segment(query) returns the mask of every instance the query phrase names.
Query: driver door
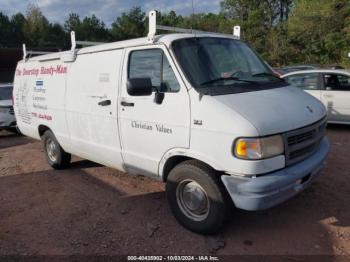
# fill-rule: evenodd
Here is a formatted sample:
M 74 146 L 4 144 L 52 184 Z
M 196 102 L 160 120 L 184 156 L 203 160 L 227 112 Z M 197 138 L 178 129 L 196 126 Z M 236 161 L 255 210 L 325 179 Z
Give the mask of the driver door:
M 158 165 L 164 154 L 169 150 L 175 148 L 188 148 L 190 136 L 190 102 L 187 90 L 173 62 L 166 49 L 162 46 L 156 47 L 145 47 L 129 48 L 125 50 L 122 77 L 121 89 L 119 99 L 119 126 L 121 135 L 122 153 L 125 168 L 128 172 L 135 173 L 158 175 Z M 141 96 L 133 96 L 128 93 L 127 88 L 128 78 L 150 78 L 154 91 L 151 95 Z M 156 102 L 155 100 L 156 92 L 164 93 L 164 100 Z

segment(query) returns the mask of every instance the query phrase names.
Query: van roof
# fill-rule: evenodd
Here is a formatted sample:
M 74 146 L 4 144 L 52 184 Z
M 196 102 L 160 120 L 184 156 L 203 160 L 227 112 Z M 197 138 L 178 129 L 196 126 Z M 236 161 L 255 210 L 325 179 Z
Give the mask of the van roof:
M 77 55 L 82 54 L 99 52 L 118 49 L 129 47 L 132 47 L 150 45 L 164 44 L 169 47 L 174 40 L 187 38 L 198 37 L 212 37 L 229 38 L 231 37 L 210 33 L 206 34 L 195 34 L 181 33 L 177 33 L 173 34 L 159 35 L 155 36 L 155 41 L 152 43 L 148 42 L 147 37 L 143 37 L 134 39 L 120 41 L 108 43 L 101 44 L 93 46 L 85 47 L 80 49 L 76 49 L 77 51 Z M 27 61 L 32 61 L 53 60 L 60 59 L 62 54 L 70 52 L 70 50 L 66 51 L 58 52 L 37 56 L 27 59 Z M 233 35 L 231 39 L 237 40 Z M 19 63 L 23 63 L 22 59 Z

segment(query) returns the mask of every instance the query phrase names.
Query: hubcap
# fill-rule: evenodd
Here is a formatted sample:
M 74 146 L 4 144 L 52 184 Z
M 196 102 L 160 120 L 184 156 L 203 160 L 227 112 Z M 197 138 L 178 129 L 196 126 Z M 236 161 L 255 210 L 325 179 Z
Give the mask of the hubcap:
M 207 216 L 209 212 L 209 200 L 207 195 L 204 189 L 196 182 L 192 180 L 185 180 L 180 182 L 177 188 L 177 193 L 176 191 L 178 205 L 184 214 L 188 217 L 193 220 L 200 221 L 204 220 Z
M 57 160 L 57 148 L 56 144 L 53 140 L 49 138 L 48 140 L 47 138 L 46 144 L 46 148 L 47 154 L 49 158 L 52 162 L 56 162 Z

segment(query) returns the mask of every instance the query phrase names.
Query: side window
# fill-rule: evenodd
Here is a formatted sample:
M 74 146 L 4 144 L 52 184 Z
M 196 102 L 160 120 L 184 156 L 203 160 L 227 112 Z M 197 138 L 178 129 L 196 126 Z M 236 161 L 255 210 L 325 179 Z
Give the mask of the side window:
M 320 88 L 318 84 L 318 77 L 319 77 L 318 73 L 313 73 L 309 74 L 298 74 L 289 76 L 284 79 L 290 84 L 297 87 L 301 88 L 305 90 L 319 90 Z
M 150 78 L 152 82 L 152 86 L 161 92 L 177 92 L 180 90 L 180 86 L 172 69 L 167 58 L 164 53 L 161 49 L 151 49 L 147 50 L 140 50 L 131 52 L 129 59 L 128 78 Z
M 326 90 L 346 91 L 350 91 L 350 78 L 349 76 L 341 75 L 329 74 L 325 74 L 324 77 L 324 83 Z
M 346 91 L 350 91 L 350 77 L 348 76 L 342 75 L 338 75 L 338 78 L 340 89 Z
M 161 79 L 161 74 L 162 54 L 162 50 L 158 49 L 149 49 L 151 50 L 133 51 L 129 58 L 129 67 L 128 78 L 150 78 L 154 87 L 160 87 Z

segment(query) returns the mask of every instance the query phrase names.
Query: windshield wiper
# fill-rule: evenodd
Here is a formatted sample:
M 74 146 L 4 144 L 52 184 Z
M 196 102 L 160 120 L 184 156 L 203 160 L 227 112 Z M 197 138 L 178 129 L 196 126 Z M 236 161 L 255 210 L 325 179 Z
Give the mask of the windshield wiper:
M 207 81 L 204 82 L 199 85 L 201 86 L 213 83 L 220 81 L 227 80 L 232 80 L 248 83 L 257 83 L 256 81 L 246 80 L 231 76 L 229 77 L 221 77 L 217 78 Z
M 262 73 L 253 74 L 252 77 L 268 76 L 269 76 L 273 77 L 282 81 L 284 81 L 283 79 L 273 74 L 266 72 L 260 72 Z

